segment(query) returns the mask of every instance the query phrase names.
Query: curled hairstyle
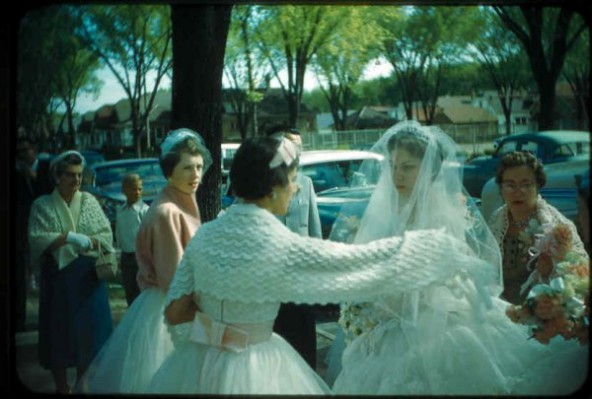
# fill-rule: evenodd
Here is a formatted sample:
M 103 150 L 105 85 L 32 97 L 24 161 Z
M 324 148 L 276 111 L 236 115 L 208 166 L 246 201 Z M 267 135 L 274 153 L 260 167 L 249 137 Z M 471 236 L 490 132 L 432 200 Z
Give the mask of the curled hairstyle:
M 414 157 L 419 159 L 423 159 L 428 145 L 429 139 L 424 133 L 418 130 L 427 127 L 420 127 L 416 128 L 410 126 L 390 137 L 387 143 L 388 156 L 399 147 L 405 150 Z M 443 151 L 440 142 L 436 141 L 436 154 L 435 161 L 432 165 L 431 175 L 433 180 L 437 176 L 441 168 L 444 157 Z
M 179 162 L 181 158 L 181 154 L 184 152 L 189 154 L 192 156 L 201 155 L 204 163 L 203 170 L 203 175 L 212 163 L 211 155 L 208 149 L 203 145 L 190 137 L 181 140 L 177 143 L 163 156 L 161 155 L 159 162 L 163 173 L 166 178 L 171 176 L 175 167 Z
M 50 173 L 53 180 L 54 184 L 57 184 L 59 179 L 67 168 L 72 165 L 80 165 L 85 166 L 85 161 L 82 155 L 76 152 L 72 152 L 60 158 L 54 161 L 50 165 Z
M 236 196 L 249 200 L 259 199 L 271 193 L 274 186 L 285 186 L 289 184 L 288 173 L 295 169 L 298 165 L 299 159 L 297 158 L 289 165 L 282 164 L 274 168 L 270 168 L 269 164 L 275 155 L 280 143 L 277 139 L 271 138 L 257 138 L 244 140 L 234 156 L 232 165 L 230 169 L 229 176 L 233 191 Z
M 514 167 L 527 166 L 534 172 L 536 182 L 538 190 L 546 184 L 546 174 L 543 168 L 543 165 L 532 153 L 524 151 L 514 151 L 504 155 L 501 160 L 501 161 L 496 170 L 495 180 L 499 187 L 502 182 L 504 173 L 509 169 Z

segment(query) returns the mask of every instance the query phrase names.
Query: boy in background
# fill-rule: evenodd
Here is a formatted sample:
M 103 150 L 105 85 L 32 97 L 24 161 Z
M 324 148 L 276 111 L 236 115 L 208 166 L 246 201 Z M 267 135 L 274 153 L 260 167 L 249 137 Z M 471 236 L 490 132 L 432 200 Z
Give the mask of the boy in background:
M 147 204 L 142 201 L 142 178 L 137 174 L 127 174 L 122 181 L 122 190 L 126 197 L 126 203 L 118 208 L 116 216 L 116 232 L 115 236 L 117 245 L 121 250 L 121 265 L 122 279 L 127 301 L 128 307 L 132 304 L 133 300 L 138 296 L 140 291 L 136 279 L 138 271 L 138 267 L 135 255 L 136 249 L 136 236 L 140 226 L 141 222 L 149 208 Z

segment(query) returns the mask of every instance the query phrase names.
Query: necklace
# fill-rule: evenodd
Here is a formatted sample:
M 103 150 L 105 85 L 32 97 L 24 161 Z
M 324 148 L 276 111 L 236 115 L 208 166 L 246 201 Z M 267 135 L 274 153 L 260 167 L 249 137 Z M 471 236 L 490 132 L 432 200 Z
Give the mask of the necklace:
M 519 229 L 523 229 L 527 227 L 530 221 L 536 216 L 536 212 L 532 212 L 526 219 L 519 221 L 515 221 L 513 217 L 511 218 L 510 223 L 510 224 Z

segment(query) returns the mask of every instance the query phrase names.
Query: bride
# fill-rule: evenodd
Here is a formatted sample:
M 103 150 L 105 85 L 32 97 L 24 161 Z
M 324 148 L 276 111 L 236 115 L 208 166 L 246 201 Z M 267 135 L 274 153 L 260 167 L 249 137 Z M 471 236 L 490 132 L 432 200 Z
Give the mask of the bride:
M 371 149 L 385 156 L 382 172 L 365 212 L 359 223 L 343 209 L 333 228 L 330 239 L 365 243 L 386 237 L 401 235 L 410 230 L 444 227 L 448 233 L 458 238 L 464 237 L 475 255 L 497 266 L 496 277 L 490 281 L 491 307 L 486 312 L 474 305 L 478 295 L 472 284 L 458 277 L 427 288 L 420 292 L 383 296 L 370 303 L 350 303 L 342 305 L 340 323 L 345 331 L 347 345 L 341 358 L 342 368 L 332 388 L 335 394 L 430 394 L 434 395 L 521 394 L 565 394 L 577 389 L 586 376 L 587 358 L 576 343 L 561 341 L 545 346 L 531 340 L 525 326 L 512 323 L 504 313 L 508 303 L 498 298 L 503 289 L 499 248 L 479 212 L 466 195 L 462 185 L 462 165 L 457 158 L 460 148 L 441 130 L 412 121 L 399 123 L 388 130 Z M 451 267 L 455 261 L 452 257 L 449 261 Z M 331 348 L 339 354 L 339 348 Z

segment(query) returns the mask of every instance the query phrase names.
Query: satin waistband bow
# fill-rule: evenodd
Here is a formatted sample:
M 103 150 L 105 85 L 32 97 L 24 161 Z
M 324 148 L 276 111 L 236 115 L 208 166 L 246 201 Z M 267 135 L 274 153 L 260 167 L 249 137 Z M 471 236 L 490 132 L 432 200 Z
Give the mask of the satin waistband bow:
M 190 339 L 196 342 L 204 344 L 223 348 L 238 352 L 244 350 L 248 345 L 262 342 L 268 340 L 272 333 L 272 328 L 273 324 L 269 325 L 265 323 L 248 325 L 241 324 L 240 326 L 217 321 L 208 315 L 202 312 L 196 312 L 190 335 Z

